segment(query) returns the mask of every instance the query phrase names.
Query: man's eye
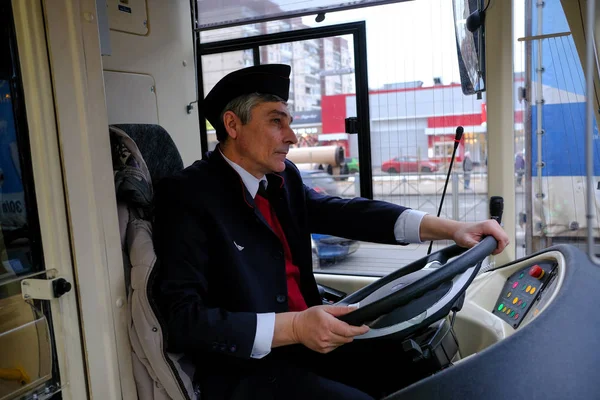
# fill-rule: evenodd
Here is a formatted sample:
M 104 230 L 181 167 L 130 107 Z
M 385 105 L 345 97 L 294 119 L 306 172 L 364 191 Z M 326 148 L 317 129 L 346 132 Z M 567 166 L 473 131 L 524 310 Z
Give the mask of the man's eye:
M 276 118 L 272 120 L 273 122 L 279 124 L 281 123 L 281 119 L 280 118 Z

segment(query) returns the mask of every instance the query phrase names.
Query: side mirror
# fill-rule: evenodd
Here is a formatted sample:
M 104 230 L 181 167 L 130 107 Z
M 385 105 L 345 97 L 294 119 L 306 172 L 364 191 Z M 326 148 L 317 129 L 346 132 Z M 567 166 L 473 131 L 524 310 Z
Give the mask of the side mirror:
M 453 0 L 454 24 L 459 68 L 462 91 L 465 95 L 477 94 L 480 99 L 480 94 L 486 90 L 485 79 L 485 15 L 484 0 Z

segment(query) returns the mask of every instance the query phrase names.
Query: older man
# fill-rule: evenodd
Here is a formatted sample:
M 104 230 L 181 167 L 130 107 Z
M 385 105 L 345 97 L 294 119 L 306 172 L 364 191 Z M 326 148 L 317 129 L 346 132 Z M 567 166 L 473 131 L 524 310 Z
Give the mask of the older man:
M 204 105 L 207 118 L 215 128 L 219 144 L 217 148 L 176 176 L 163 180 L 156 192 L 155 236 L 157 253 L 161 263 L 154 294 L 168 332 L 167 344 L 170 351 L 185 353 L 195 360 L 204 399 L 372 399 L 370 395 L 357 388 L 368 388 L 355 379 L 356 374 L 337 374 L 335 380 L 327 373 L 349 365 L 326 364 L 338 351 L 319 358 L 320 365 L 311 364 L 314 355 L 328 353 L 351 342 L 354 337 L 368 331 L 368 326 L 351 326 L 336 318 L 350 311 L 347 307 L 322 306 L 312 271 L 310 233 L 317 232 L 386 244 L 402 244 L 440 239 L 451 239 L 465 247 L 472 247 L 483 235 L 493 235 L 498 241 L 497 253 L 502 252 L 508 241 L 507 235 L 495 221 L 465 223 L 437 218 L 419 211 L 388 203 L 360 198 L 344 199 L 322 195 L 304 185 L 296 166 L 285 158 L 289 148 L 298 141 L 291 127 L 292 117 L 287 106 L 290 66 L 274 64 L 251 67 L 231 73 L 218 82 L 205 99 Z

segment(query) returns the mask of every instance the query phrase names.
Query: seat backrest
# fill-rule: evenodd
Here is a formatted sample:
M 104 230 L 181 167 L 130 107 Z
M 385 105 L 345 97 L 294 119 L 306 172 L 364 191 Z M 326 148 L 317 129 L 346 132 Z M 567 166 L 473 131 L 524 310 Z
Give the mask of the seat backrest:
M 118 213 L 125 271 L 126 285 L 128 289 L 128 303 L 131 319 L 128 324 L 135 380 L 139 398 L 154 400 L 196 400 L 198 395 L 193 385 L 194 367 L 184 355 L 167 353 L 158 313 L 148 295 L 148 286 L 152 284 L 150 277 L 153 269 L 158 263 L 152 243 L 152 209 L 153 185 L 164 177 L 175 173 L 183 168 L 183 162 L 174 143 L 168 134 L 162 127 L 155 125 L 126 124 L 110 126 L 110 133 Z
M 156 186 L 157 182 L 162 178 L 173 174 L 183 169 L 183 162 L 179 152 L 173 140 L 164 128 L 158 125 L 148 124 L 116 124 L 111 126 L 121 129 L 124 132 L 135 142 L 146 164 L 152 179 L 152 185 Z

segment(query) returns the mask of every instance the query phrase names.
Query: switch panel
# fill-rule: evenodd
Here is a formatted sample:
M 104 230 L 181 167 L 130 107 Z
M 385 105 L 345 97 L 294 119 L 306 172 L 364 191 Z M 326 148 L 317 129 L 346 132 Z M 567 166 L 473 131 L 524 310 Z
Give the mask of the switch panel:
M 516 329 L 519 326 L 525 316 L 536 301 L 554 273 L 557 266 L 557 262 L 539 262 L 541 263 L 532 264 L 513 273 L 507 280 L 497 300 L 493 313 L 501 318 Z

